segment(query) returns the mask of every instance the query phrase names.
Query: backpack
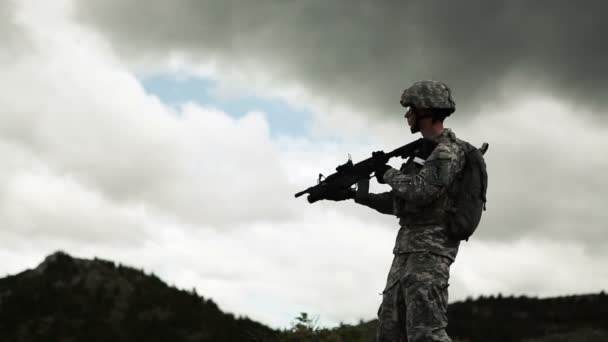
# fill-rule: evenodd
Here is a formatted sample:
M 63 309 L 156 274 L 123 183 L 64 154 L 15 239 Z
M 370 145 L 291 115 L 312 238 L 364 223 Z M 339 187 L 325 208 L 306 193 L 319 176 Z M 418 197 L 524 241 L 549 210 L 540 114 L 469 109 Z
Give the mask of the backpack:
M 448 210 L 448 233 L 451 238 L 458 240 L 467 240 L 476 230 L 482 216 L 482 212 L 486 210 L 486 196 L 488 180 L 486 165 L 483 155 L 487 150 L 488 144 L 484 143 L 480 149 L 463 140 L 457 139 L 457 143 L 465 150 L 465 164 L 463 169 L 457 176 L 449 192 L 450 197 L 453 201 L 453 207 Z

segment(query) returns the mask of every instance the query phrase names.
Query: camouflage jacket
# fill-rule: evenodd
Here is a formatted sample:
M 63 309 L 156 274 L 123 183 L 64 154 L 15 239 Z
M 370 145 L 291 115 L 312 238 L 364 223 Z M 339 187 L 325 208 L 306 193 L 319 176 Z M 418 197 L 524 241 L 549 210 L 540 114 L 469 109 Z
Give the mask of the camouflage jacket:
M 448 238 L 446 225 L 447 219 L 447 211 L 452 205 L 452 201 L 448 196 L 447 191 L 458 173 L 463 169 L 465 161 L 464 151 L 456 142 L 456 136 L 451 130 L 446 128 L 440 135 L 434 138 L 438 145 L 425 162 L 414 158 L 408 159 L 399 170 L 391 168 L 384 174 L 383 179 L 393 189 L 388 192 L 377 194 L 369 194 L 365 200 L 357 202 L 370 207 L 382 213 L 398 216 L 401 228 L 398 233 L 394 250 L 395 254 L 426 251 L 442 255 L 454 260 L 458 251 L 459 242 Z

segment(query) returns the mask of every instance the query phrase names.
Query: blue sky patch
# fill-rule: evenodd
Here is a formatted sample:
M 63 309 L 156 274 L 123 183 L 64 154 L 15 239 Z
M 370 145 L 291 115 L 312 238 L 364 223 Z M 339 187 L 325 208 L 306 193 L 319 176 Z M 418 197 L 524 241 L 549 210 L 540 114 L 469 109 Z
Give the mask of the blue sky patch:
M 272 137 L 285 135 L 294 136 L 308 136 L 311 128 L 312 115 L 310 112 L 294 110 L 285 101 L 278 99 L 268 99 L 250 96 L 223 98 L 214 95 L 211 90 L 215 85 L 214 81 L 202 78 L 189 78 L 179 79 L 169 74 L 164 74 L 139 78 L 146 92 L 159 97 L 162 102 L 170 106 L 175 107 L 187 102 L 194 102 L 209 107 L 215 107 L 225 112 L 232 117 L 239 118 L 251 111 L 260 111 L 266 114 Z

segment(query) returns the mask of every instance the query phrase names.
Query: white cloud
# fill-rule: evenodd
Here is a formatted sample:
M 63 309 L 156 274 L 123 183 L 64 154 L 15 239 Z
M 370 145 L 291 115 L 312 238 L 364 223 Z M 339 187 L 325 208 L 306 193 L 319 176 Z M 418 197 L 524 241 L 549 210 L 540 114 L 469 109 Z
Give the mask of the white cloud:
M 0 121 L 0 130 L 5 140 L 21 145 L 60 173 L 68 173 L 79 182 L 102 193 L 118 203 L 144 203 L 188 221 L 224 223 L 255 219 L 281 219 L 290 215 L 281 202 L 281 195 L 289 192 L 262 114 L 251 113 L 237 120 L 213 110 L 188 104 L 177 113 L 164 106 L 154 97 L 146 95 L 135 77 L 124 69 L 105 43 L 87 31 L 57 19 L 37 21 L 38 17 L 22 14 L 22 22 L 39 53 L 2 67 L 0 75 L 6 88 L 13 91 L 0 94 L 0 100 L 6 113 Z M 57 25 L 56 31 L 44 30 L 38 26 L 50 22 Z
M 457 260 L 451 270 L 452 276 L 451 299 L 461 300 L 470 295 L 494 295 L 500 293 L 504 295 L 523 295 L 544 297 L 597 292 L 605 287 L 607 275 L 604 265 L 607 256 L 605 252 L 598 256 L 592 256 L 586 253 L 581 245 L 575 242 L 556 242 L 548 239 L 526 238 L 513 242 L 472 242 L 464 244 Z
M 498 109 L 492 104 L 483 109 L 484 117 L 480 116 L 468 126 L 456 127 L 462 136 L 479 145 L 484 141 L 490 142 L 490 148 L 486 157 L 490 179 L 488 191 L 488 209 L 483 220 L 484 230 L 480 230 L 480 238 L 511 240 L 526 236 L 559 241 L 582 243 L 589 250 L 601 250 L 604 241 L 601 234 L 608 218 L 601 204 L 608 202 L 608 183 L 603 175 L 608 169 L 608 160 L 604 157 L 608 142 L 605 132 L 599 127 L 593 125 L 593 120 L 579 109 L 550 97 L 522 96 L 519 102 L 510 108 Z
M 14 238 L 25 238 L 43 243 L 49 239 L 72 240 L 79 240 L 88 242 L 120 244 L 126 246 L 136 246 L 145 236 L 142 225 L 144 210 L 135 206 L 116 206 L 93 189 L 83 187 L 69 173 L 61 174 L 54 172 L 44 165 L 30 163 L 31 168 L 26 167 L 4 179 L 6 186 L 2 191 L 0 211 L 0 220 L 3 224 L 3 233 Z M 7 154 L 2 153 L 3 159 L 7 160 Z
M 222 309 L 241 315 L 246 315 L 276 327 L 287 326 L 299 312 L 304 311 L 320 316 L 322 324 L 336 324 L 341 321 L 355 323 L 360 318 L 371 319 L 376 312 L 387 271 L 392 257 L 390 253 L 394 234 L 380 226 L 363 223 L 337 210 L 318 210 L 317 214 L 306 220 L 288 222 L 280 224 L 261 224 L 248 225 L 246 229 L 228 232 L 211 229 L 190 230 L 181 225 L 157 226 L 156 235 L 148 239 L 144 245 L 134 249 L 124 248 L 118 249 L 106 246 L 74 247 L 74 253 L 78 256 L 92 257 L 96 255 L 111 256 L 113 260 L 142 267 L 147 271 L 152 270 L 163 279 L 182 288 L 197 288 L 198 293 L 217 302 Z

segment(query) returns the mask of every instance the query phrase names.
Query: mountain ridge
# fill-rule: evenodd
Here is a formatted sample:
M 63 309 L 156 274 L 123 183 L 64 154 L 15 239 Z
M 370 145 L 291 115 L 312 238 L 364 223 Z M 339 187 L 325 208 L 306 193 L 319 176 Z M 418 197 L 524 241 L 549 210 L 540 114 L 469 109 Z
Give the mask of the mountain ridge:
M 306 313 L 301 313 L 289 330 L 277 330 L 250 319 L 223 312 L 213 300 L 204 298 L 194 291 L 182 290 L 167 284 L 152 273 L 99 258 L 89 259 L 75 258 L 64 252 L 58 251 L 48 256 L 36 267 L 0 279 L 0 341 L 117 341 L 260 341 L 373 341 L 376 321 L 362 322 L 356 326 L 343 324 L 334 328 L 318 328 Z M 603 291 L 598 294 L 572 295 L 540 299 L 523 296 L 484 296 L 450 304 L 448 310 L 449 321 L 448 332 L 455 342 L 474 341 L 579 342 L 608 341 L 608 297 Z

